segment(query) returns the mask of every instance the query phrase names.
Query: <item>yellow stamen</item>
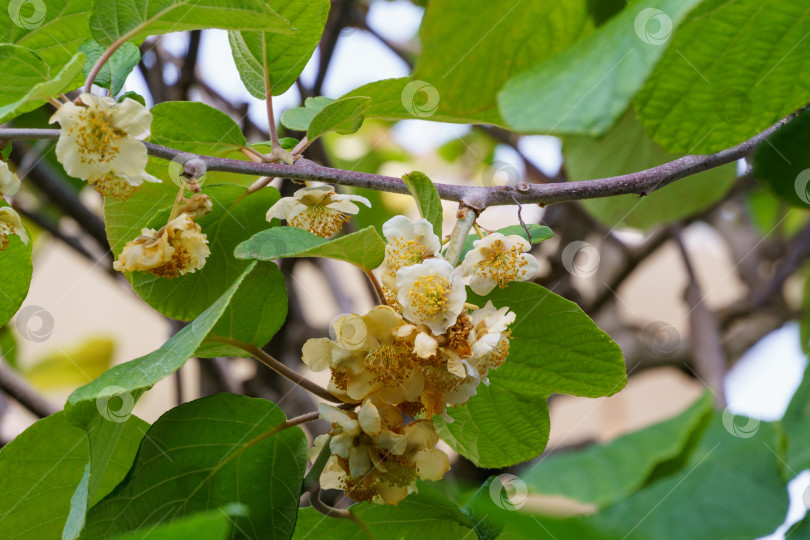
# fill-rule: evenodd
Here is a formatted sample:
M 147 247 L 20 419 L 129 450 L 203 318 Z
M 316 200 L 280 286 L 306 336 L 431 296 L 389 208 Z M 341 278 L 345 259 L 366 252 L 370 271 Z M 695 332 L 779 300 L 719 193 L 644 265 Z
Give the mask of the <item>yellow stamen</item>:
M 408 299 L 415 315 L 422 319 L 431 319 L 448 308 L 448 303 L 447 296 L 451 288 L 451 283 L 447 278 L 433 274 L 429 274 L 420 277 L 415 280 L 413 286 L 408 292 Z

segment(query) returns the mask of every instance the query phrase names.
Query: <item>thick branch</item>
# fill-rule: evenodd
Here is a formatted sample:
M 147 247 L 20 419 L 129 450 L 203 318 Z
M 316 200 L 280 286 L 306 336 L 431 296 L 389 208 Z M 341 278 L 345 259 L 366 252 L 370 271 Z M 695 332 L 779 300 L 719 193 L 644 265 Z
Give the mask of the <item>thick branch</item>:
M 515 186 L 481 187 L 435 184 L 442 199 L 462 202 L 467 206 L 480 211 L 490 206 L 533 203 L 546 204 L 627 194 L 646 195 L 675 181 L 737 160 L 751 155 L 762 142 L 792 119 L 798 113 L 793 113 L 757 135 L 734 147 L 709 155 L 689 155 L 657 167 L 630 174 L 586 181 L 553 183 L 533 185 L 521 182 Z M 401 178 L 324 167 L 302 158 L 293 165 L 278 163 L 258 163 L 230 159 L 201 156 L 208 170 L 263 176 L 281 177 L 299 180 L 313 180 L 336 184 L 407 194 L 408 190 Z M 17 129 L 0 129 L 0 139 L 42 139 L 58 137 L 58 130 Z M 170 160 L 182 152 L 176 150 L 145 142 L 148 151 L 151 155 Z

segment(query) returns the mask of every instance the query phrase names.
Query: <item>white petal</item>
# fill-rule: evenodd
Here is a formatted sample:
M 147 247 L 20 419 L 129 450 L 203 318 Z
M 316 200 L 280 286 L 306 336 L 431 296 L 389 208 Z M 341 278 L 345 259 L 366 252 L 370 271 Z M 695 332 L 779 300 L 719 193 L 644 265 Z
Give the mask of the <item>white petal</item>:
M 413 352 L 420 358 L 428 358 L 435 355 L 438 349 L 438 343 L 435 338 L 423 332 L 417 334 L 414 344 Z
M 284 197 L 275 203 L 268 211 L 266 215 L 266 219 L 268 222 L 275 218 L 279 219 L 290 220 L 305 210 L 306 210 L 306 206 L 298 201 L 291 197 Z
M 330 440 L 330 451 L 335 455 L 348 459 L 351 451 L 354 446 L 355 437 L 344 433 L 336 435 Z
M 317 372 L 322 371 L 330 367 L 332 363 L 332 353 L 335 343 L 327 338 L 313 338 L 306 341 L 302 349 L 302 360 L 310 369 Z
M 441 450 L 434 448 L 433 449 L 417 451 L 413 459 L 418 471 L 419 477 L 424 480 L 439 481 L 450 468 L 449 457 Z
M 382 420 L 377 407 L 369 400 L 365 400 L 358 412 L 358 420 L 363 431 L 368 434 L 373 436 L 379 434 L 382 428 Z

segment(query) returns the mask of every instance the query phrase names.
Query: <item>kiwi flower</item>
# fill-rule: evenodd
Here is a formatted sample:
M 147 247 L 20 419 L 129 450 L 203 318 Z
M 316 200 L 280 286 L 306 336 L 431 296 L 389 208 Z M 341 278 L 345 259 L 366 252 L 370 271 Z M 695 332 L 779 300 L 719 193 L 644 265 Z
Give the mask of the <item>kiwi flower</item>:
M 11 235 L 17 235 L 23 243 L 27 245 L 29 241 L 27 234 L 16 211 L 8 207 L 0 208 L 0 251 L 4 250 L 8 247 Z
M 432 224 L 427 220 L 423 218 L 413 222 L 404 216 L 398 215 L 383 224 L 383 234 L 386 239 L 385 258 L 380 268 L 382 282 L 386 295 L 386 299 L 391 305 L 396 299 L 397 290 L 396 283 L 396 273 L 401 268 L 424 262 L 428 258 L 440 258 L 441 242 L 439 237 L 434 233 Z
M 344 195 L 336 193 L 334 187 L 326 185 L 305 187 L 295 192 L 292 197 L 285 197 L 276 202 L 267 212 L 266 218 L 268 222 L 275 218 L 287 220 L 289 225 L 307 230 L 314 234 L 323 238 L 329 238 L 341 230 L 345 222 L 349 221 L 349 214 L 358 214 L 359 208 L 351 201 L 360 202 L 370 207 L 370 202 L 364 197 L 356 195 Z
M 538 262 L 535 257 L 527 253 L 531 248 L 530 243 L 522 237 L 515 235 L 505 236 L 500 233 L 493 233 L 474 242 L 474 248 L 467 253 L 461 266 L 463 277 L 470 277 L 470 287 L 477 295 L 487 295 L 497 286 L 503 288 L 511 281 L 524 281 L 532 278 L 538 268 Z
M 11 171 L 6 163 L 0 160 L 0 198 L 11 196 L 17 193 L 20 187 L 20 181 L 16 174 Z

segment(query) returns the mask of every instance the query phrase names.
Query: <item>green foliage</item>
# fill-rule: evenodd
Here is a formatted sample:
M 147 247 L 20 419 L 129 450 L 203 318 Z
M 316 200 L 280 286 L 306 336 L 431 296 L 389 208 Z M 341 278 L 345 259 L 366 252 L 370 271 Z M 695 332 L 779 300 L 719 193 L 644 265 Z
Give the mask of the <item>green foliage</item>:
M 411 494 L 395 507 L 365 503 L 353 505 L 351 510 L 368 528 L 376 540 L 393 540 L 405 538 L 417 538 L 428 534 L 433 538 L 471 538 L 471 525 L 465 515 L 452 503 L 426 484 L 420 484 L 418 493 Z M 365 534 L 359 527 L 349 520 L 327 519 L 311 507 L 300 510 L 293 540 L 316 538 L 320 540 L 360 540 L 366 538 Z
M 296 107 L 285 110 L 281 118 L 281 123 L 289 130 L 302 132 L 307 132 L 310 124 L 316 115 L 324 109 L 328 105 L 334 101 L 333 99 L 321 96 L 311 97 L 306 99 L 303 107 Z
M 782 200 L 793 206 L 810 209 L 810 158 L 805 150 L 810 139 L 810 111 L 805 111 L 767 139 L 767 142 L 758 148 L 754 158 L 754 176 L 765 184 Z
M 799 471 L 810 468 L 810 365 L 805 370 L 802 381 L 793 396 L 781 422 L 784 431 L 786 448 L 785 453 L 785 476 L 792 476 Z
M 186 152 L 204 155 L 224 156 L 248 144 L 239 126 L 230 116 L 208 105 L 197 102 L 166 102 L 157 105 L 150 110 L 153 116 L 151 128 L 150 142 Z
M 518 316 L 510 328 L 512 332 L 509 356 L 504 364 L 489 374 L 490 388 L 480 387 L 478 393 L 465 406 L 447 411 L 454 421 L 449 423 L 440 419 L 435 421 L 440 435 L 455 450 L 480 466 L 493 468 L 509 466 L 532 458 L 542 452 L 548 437 L 547 397 L 556 392 L 591 397 L 611 395 L 623 388 L 626 382 L 624 363 L 620 349 L 577 305 L 533 283 L 514 282 L 504 289 L 497 289 L 485 298 L 468 295 L 469 302 L 482 306 L 489 300 L 498 308 L 506 306 Z
M 33 51 L 20 46 L 0 44 L 0 71 L 3 75 L 4 82 L 0 92 L 0 124 L 23 113 L 36 109 L 53 96 L 73 88 L 82 80 L 81 73 L 85 58 L 83 53 L 78 53 L 59 71 L 53 70 Z
M 90 457 L 87 435 L 85 431 L 73 425 L 63 411 L 35 423 L 0 451 L 0 507 L 3 511 L 0 515 L 0 529 L 5 537 L 36 540 L 60 537 L 71 506 L 71 499 L 76 488 L 82 480 Z M 107 494 L 121 480 L 131 464 L 134 453 L 133 447 L 126 444 L 118 444 L 110 450 L 110 464 L 96 491 Z M 143 422 L 131 416 L 124 428 L 128 431 Z
M 531 491 L 545 495 L 561 495 L 585 503 L 594 503 L 601 507 L 616 502 L 638 490 L 650 476 L 656 465 L 679 455 L 683 452 L 693 432 L 701 426 L 711 413 L 713 406 L 713 396 L 708 391 L 685 411 L 671 419 L 623 436 L 607 444 L 593 446 L 581 451 L 554 455 L 540 462 L 521 476 Z
M 646 129 L 662 147 L 672 152 L 691 153 L 711 153 L 742 142 L 806 103 L 810 97 L 810 78 L 807 61 L 810 45 L 805 39 L 810 29 L 807 4 L 783 0 L 743 0 L 732 2 L 709 0 L 702 3 L 680 28 L 644 87 L 635 99 L 635 106 Z
M 224 508 L 193 514 L 188 517 L 176 520 L 166 524 L 158 525 L 147 530 L 139 530 L 116 537 L 115 540 L 225 540 L 229 538 L 232 526 L 232 516 L 241 515 L 243 511 L 239 505 L 229 505 Z
M 515 76 L 508 81 L 498 97 L 500 111 L 507 124 L 516 131 L 527 132 L 599 136 L 607 132 L 626 110 L 636 92 L 640 89 L 665 50 L 665 44 L 672 30 L 700 0 L 646 0 L 633 3 L 593 33 L 555 57 Z
M 374 227 L 368 227 L 360 231 L 330 240 L 324 239 L 297 227 L 275 227 L 258 233 L 236 247 L 235 256 L 239 259 L 254 259 L 262 261 L 293 257 L 324 257 L 349 262 L 365 270 L 374 269 L 382 263 L 384 257 L 385 243 Z
M 430 88 L 421 91 L 437 94 L 436 113 L 463 122 L 503 124 L 496 105 L 496 94 L 509 78 L 563 51 L 590 30 L 592 24 L 587 15 L 585 3 L 579 0 L 564 0 L 556 2 L 525 2 L 518 0 L 494 2 L 487 0 L 451 0 L 429 4 L 420 31 L 422 50 L 413 78 L 428 84 Z M 400 109 L 414 117 L 428 117 L 434 107 L 426 107 L 418 94 L 419 82 L 403 89 L 397 96 Z
M 7 248 L 0 252 L 0 294 L 0 327 L 4 327 L 20 307 L 28 293 L 33 271 L 31 256 L 31 246 L 24 244 L 17 235 L 9 235 L 8 240 L 9 244 Z
M 123 87 L 127 77 L 140 60 L 140 52 L 137 46 L 132 43 L 127 42 L 114 52 L 95 77 L 94 84 L 109 90 L 111 95 L 117 95 Z M 104 53 L 106 48 L 91 38 L 80 44 L 79 51 L 86 55 L 86 60 L 83 70 L 85 77 L 89 74 L 95 64 Z
M 593 215 L 607 226 L 612 228 L 621 225 L 643 229 L 674 222 L 689 216 L 717 202 L 728 190 L 737 177 L 734 163 L 700 173 L 670 184 L 643 197 L 636 195 L 626 195 L 582 201 L 583 206 Z M 622 175 L 651 168 L 674 160 L 682 156 L 665 152 L 649 137 L 630 109 L 608 134 L 598 139 L 578 136 L 566 138 L 564 149 L 566 170 L 571 180 L 578 181 Z
M 255 263 L 248 266 L 238 278 L 234 280 L 223 294 L 191 324 L 182 329 L 157 350 L 147 355 L 112 368 L 93 381 L 73 392 L 68 399 L 65 409 L 75 423 L 87 426 L 97 415 L 100 403 L 108 404 L 112 398 L 131 399 L 133 403 L 147 390 L 158 381 L 179 369 L 194 352 L 215 325 L 227 308 L 240 284 L 254 268 Z
M 265 82 L 265 73 L 269 81 L 272 95 L 281 95 L 291 87 L 306 65 L 322 35 L 331 3 L 327 0 L 273 0 L 272 7 L 279 15 L 287 19 L 295 30 L 292 35 L 264 32 L 229 32 L 229 40 L 234 60 L 246 89 L 255 97 L 264 100 L 266 95 Z
M 275 12 L 262 0 L 230 0 L 226 2 L 219 0 L 129 0 L 125 2 L 102 0 L 93 0 L 93 7 L 89 22 L 93 37 L 102 45 L 107 46 L 120 39 L 139 41 L 148 36 L 181 31 L 208 28 L 219 28 L 229 30 L 250 30 L 288 34 L 293 32 L 288 21 Z
M 529 236 L 523 226 L 519 225 L 512 225 L 495 231 L 505 236 L 516 235 L 528 240 L 533 244 L 536 244 L 549 239 L 553 237 L 553 233 L 549 227 L 536 224 L 526 224 L 532 236 Z M 469 234 L 461 251 L 460 260 L 462 260 L 466 254 L 474 248 L 474 242 L 481 238 L 476 234 Z
M 87 21 L 90 15 L 92 0 L 50 0 L 39 2 L 22 2 L 18 0 L 0 0 L 0 13 L 4 18 L 7 13 L 11 20 L 0 26 L 0 43 L 9 43 L 19 45 L 32 50 L 55 72 L 70 62 L 81 43 L 91 36 Z
M 18 368 L 17 361 L 17 340 L 15 335 L 8 324 L 0 328 L 0 357 L 9 365 L 14 368 Z
M 219 394 L 181 405 L 163 415 L 147 432 L 130 472 L 117 489 L 90 510 L 82 538 L 89 540 L 141 529 L 146 532 L 154 525 L 203 511 L 215 509 L 236 501 L 248 507 L 248 514 L 234 518 L 235 538 L 289 538 L 295 524 L 299 490 L 306 464 L 306 437 L 299 427 L 277 431 L 286 418 L 275 404 L 265 400 L 229 394 Z
M 350 134 L 356 132 L 362 125 L 364 118 L 363 114 L 372 102 L 370 98 L 362 96 L 342 98 L 327 104 L 313 117 L 308 126 L 306 132 L 308 140 L 312 141 L 328 132 L 333 131 L 340 134 Z
M 442 225 L 443 211 L 440 197 L 432 181 L 423 172 L 415 171 L 403 176 L 403 181 L 416 202 L 421 217 L 429 221 L 433 226 L 433 231 L 440 239 L 442 236 Z

